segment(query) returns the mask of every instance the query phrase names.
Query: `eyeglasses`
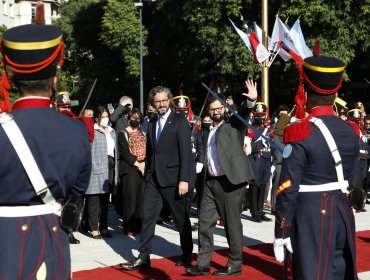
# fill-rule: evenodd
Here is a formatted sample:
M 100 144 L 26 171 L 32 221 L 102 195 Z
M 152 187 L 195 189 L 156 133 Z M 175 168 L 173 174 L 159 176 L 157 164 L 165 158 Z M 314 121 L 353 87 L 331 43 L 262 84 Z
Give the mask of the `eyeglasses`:
M 159 105 L 160 104 L 164 104 L 168 103 L 169 99 L 166 99 L 162 100 L 154 101 L 154 104 Z
M 221 110 L 225 107 L 223 106 L 216 108 L 209 108 L 208 111 L 210 112 L 223 111 Z

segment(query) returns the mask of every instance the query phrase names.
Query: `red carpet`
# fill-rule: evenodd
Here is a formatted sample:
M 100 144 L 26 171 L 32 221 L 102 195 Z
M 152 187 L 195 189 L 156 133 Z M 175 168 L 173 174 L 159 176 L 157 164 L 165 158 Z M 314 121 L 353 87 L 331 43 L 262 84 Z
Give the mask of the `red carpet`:
M 132 280 L 142 279 L 147 280 L 180 280 L 201 279 L 205 280 L 210 279 L 217 279 L 212 276 L 207 277 L 203 276 L 194 277 L 184 274 L 184 268 L 173 266 L 177 259 L 176 257 L 152 260 L 152 268 L 147 271 L 123 271 L 117 266 L 81 271 L 73 273 L 73 279 L 85 280 L 104 279 L 108 279 L 113 280 L 117 279 Z M 283 279 L 283 266 L 275 261 L 271 244 L 261 244 L 244 248 L 243 261 L 243 275 L 226 278 L 231 280 L 238 279 L 245 279 L 246 276 L 249 279 L 257 279 L 261 280 L 270 279 Z M 370 230 L 357 232 L 356 244 L 357 248 L 357 266 L 358 272 L 370 271 L 370 262 L 368 256 L 370 249 Z M 228 250 L 220 250 L 213 255 L 211 272 L 220 268 L 227 263 Z

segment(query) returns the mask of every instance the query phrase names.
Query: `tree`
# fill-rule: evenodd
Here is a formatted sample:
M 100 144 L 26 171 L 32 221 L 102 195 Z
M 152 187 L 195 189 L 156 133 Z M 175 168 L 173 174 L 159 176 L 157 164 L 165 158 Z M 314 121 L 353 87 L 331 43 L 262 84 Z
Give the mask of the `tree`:
M 122 94 L 131 95 L 131 91 L 137 89 L 138 79 L 137 75 L 139 67 L 138 56 L 139 35 L 138 30 L 139 24 L 135 30 L 134 26 L 138 21 L 137 12 L 130 0 L 118 1 L 71 0 L 60 7 L 61 18 L 55 23 L 63 29 L 66 45 L 66 54 L 64 72 L 64 80 L 69 82 L 71 88 L 71 81 L 78 79 L 80 83 L 75 96 L 84 102 L 94 78 L 98 78 L 97 85 L 91 99 L 91 104 L 116 103 Z
M 239 96 L 243 89 L 243 80 L 249 76 L 259 80 L 260 66 L 253 63 L 253 58 L 229 23 L 229 17 L 240 27 L 239 15 L 243 15 L 250 27 L 254 21 L 261 23 L 261 1 L 253 0 L 158 0 L 152 5 L 146 3 L 143 9 L 144 37 L 144 77 L 144 92 L 159 84 L 170 87 L 175 95 L 181 89 L 199 104 L 206 95 L 201 83 L 211 84 L 220 92 Z M 85 96 L 95 77 L 99 78 L 93 102 L 114 101 L 123 93 L 133 96 L 138 102 L 139 68 L 139 24 L 138 13 L 131 0 L 107 0 L 103 1 L 83 0 L 72 0 L 61 6 L 61 17 L 57 24 L 64 30 L 67 48 L 66 69 L 68 76 L 79 77 L 78 95 Z M 269 9 L 270 35 L 276 14 L 291 24 L 299 17 L 308 46 L 312 48 L 317 37 L 321 42 L 321 54 L 331 55 L 342 59 L 349 64 L 361 55 L 369 56 L 369 24 L 370 0 L 288 0 L 269 0 Z M 270 104 L 292 103 L 297 83 L 296 63 L 290 61 L 286 63 L 277 58 L 270 69 Z M 64 79 L 69 82 L 74 79 Z

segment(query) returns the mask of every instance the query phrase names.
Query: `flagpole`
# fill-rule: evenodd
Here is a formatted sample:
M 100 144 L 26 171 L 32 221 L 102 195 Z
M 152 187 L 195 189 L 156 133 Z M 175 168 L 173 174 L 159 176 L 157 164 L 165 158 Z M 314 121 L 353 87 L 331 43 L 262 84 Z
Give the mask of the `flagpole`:
M 268 60 L 267 60 L 263 62 L 262 71 L 262 101 L 267 105 L 265 106 L 269 107 L 269 75 Z M 263 0 L 262 3 L 262 43 L 267 49 L 268 47 L 268 0 Z

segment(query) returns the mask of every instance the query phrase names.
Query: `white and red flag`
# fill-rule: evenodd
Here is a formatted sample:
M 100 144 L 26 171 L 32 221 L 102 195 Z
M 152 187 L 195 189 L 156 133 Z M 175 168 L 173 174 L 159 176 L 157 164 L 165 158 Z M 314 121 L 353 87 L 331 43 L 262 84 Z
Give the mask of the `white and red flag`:
M 257 36 L 254 32 L 250 32 L 248 35 L 249 40 L 251 44 L 253 52 L 255 59 L 255 63 L 261 63 L 269 59 L 270 54 L 268 50 L 266 48 L 260 41 Z

